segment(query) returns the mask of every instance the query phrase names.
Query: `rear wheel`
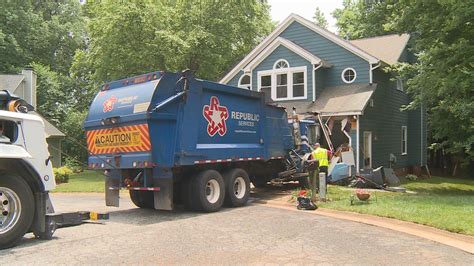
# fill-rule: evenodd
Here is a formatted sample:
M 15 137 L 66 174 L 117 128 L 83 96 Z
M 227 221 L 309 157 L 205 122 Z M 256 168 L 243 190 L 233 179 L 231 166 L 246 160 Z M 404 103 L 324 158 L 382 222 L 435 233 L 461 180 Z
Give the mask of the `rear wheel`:
M 190 195 L 193 202 L 191 207 L 195 210 L 207 212 L 214 212 L 219 210 L 222 206 L 224 200 L 225 190 L 224 181 L 221 175 L 217 171 L 213 170 L 207 170 L 202 172 L 192 180 L 191 187 L 192 189 Z
M 32 191 L 27 183 L 20 177 L 0 173 L 0 249 L 8 248 L 17 244 L 32 225 L 35 205 Z
M 225 191 L 226 189 L 225 198 L 225 202 L 226 206 L 237 207 L 243 206 L 247 203 L 250 193 L 250 183 L 248 175 L 245 170 L 237 168 L 238 169 L 233 169 L 229 171 L 224 174 L 225 184 Z
M 149 209 L 153 209 L 154 207 L 154 195 L 153 191 L 140 191 L 130 190 L 129 193 L 132 201 L 137 207 L 142 208 Z

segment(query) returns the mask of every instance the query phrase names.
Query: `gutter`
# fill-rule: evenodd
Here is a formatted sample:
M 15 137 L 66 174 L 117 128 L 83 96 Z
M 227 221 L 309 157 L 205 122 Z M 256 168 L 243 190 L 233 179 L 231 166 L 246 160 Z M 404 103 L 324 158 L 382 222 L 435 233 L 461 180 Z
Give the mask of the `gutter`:
M 381 65 L 380 61 L 378 64 L 373 67 L 372 68 L 372 64 L 369 64 L 370 71 L 369 74 L 369 83 L 372 84 L 373 82 L 373 70 L 374 70 L 381 66 Z
M 321 68 L 323 66 L 323 62 L 322 62 L 317 66 L 315 67 L 313 64 L 313 71 L 312 75 L 313 79 L 312 78 L 313 83 L 312 85 L 313 93 L 312 102 L 315 102 L 316 96 L 316 87 L 315 83 L 316 77 L 315 78 L 316 74 L 317 73 L 315 73 L 317 69 Z

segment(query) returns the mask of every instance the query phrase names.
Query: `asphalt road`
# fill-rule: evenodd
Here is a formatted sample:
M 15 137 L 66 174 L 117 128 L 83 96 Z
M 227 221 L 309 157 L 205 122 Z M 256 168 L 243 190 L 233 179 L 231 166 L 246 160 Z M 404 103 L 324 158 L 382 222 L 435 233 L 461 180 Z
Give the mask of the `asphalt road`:
M 409 235 L 377 227 L 300 212 L 289 211 L 256 204 L 234 209 L 224 209 L 217 213 L 207 214 L 194 213 L 181 210 L 171 212 L 136 209 L 127 197 L 122 197 L 121 208 L 105 208 L 102 195 L 72 194 L 53 194 L 56 210 L 65 212 L 70 211 L 85 210 L 110 211 L 111 219 L 103 224 L 97 223 L 85 224 L 80 226 L 59 229 L 51 241 L 35 240 L 32 235 L 27 235 L 19 246 L 12 249 L 0 251 L 0 265 L 51 264 L 257 264 L 353 264 L 458 265 L 474 265 L 474 256 L 454 248 Z

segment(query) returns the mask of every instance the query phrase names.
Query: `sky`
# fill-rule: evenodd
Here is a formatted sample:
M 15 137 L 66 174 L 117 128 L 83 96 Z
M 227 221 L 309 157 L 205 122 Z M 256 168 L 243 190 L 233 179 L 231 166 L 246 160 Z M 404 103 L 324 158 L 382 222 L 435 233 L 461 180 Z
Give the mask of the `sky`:
M 332 17 L 331 12 L 338 8 L 342 8 L 342 4 L 343 0 L 268 0 L 268 2 L 271 6 L 271 15 L 273 20 L 280 22 L 290 15 L 292 12 L 312 21 L 316 7 L 318 7 L 324 14 L 329 25 L 328 31 L 329 30 L 335 33 L 337 30 L 336 25 L 335 27 L 336 20 Z

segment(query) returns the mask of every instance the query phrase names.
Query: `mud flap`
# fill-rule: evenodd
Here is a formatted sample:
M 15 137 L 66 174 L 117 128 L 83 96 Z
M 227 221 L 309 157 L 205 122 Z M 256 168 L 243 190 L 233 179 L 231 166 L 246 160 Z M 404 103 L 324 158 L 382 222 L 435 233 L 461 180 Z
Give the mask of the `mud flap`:
M 121 175 L 120 170 L 116 170 L 114 169 L 106 173 L 105 188 L 105 196 L 106 206 L 120 207 L 119 206 L 120 197 L 119 199 L 120 190 L 118 188 L 120 187 L 121 179 Z
M 44 232 L 46 227 L 46 216 L 49 214 L 54 213 L 54 208 L 50 198 L 48 192 L 38 192 L 34 194 L 36 206 L 34 222 L 33 221 L 32 227 L 30 231 L 33 231 L 35 234 Z
M 155 187 L 159 187 L 160 190 L 154 192 L 154 208 L 158 210 L 173 210 L 173 178 L 171 170 L 167 170 L 155 169 L 158 170 L 154 174 L 153 182 Z

